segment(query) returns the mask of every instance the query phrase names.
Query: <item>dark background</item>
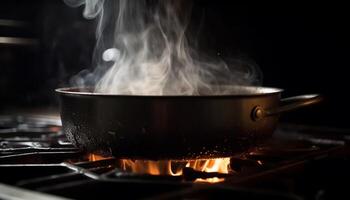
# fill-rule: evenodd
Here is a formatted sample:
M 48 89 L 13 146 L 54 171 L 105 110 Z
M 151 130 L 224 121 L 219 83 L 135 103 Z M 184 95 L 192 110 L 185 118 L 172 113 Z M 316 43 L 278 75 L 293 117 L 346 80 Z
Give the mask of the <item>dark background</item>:
M 193 17 L 191 23 L 198 34 L 197 39 L 202 50 L 210 54 L 215 54 L 219 52 L 224 59 L 232 57 L 249 58 L 259 65 L 263 73 L 263 85 L 284 88 L 283 96 L 287 96 L 310 93 L 320 93 L 325 96 L 325 100 L 322 104 L 287 114 L 282 117 L 282 121 L 340 127 L 350 127 L 347 115 L 350 111 L 348 103 L 348 58 L 349 48 L 347 40 L 349 36 L 348 28 L 350 15 L 345 4 L 316 3 L 310 4 L 293 2 L 273 4 L 232 1 L 215 1 L 204 0 L 193 2 Z M 58 87 L 67 86 L 70 77 L 85 68 L 91 67 L 91 56 L 94 44 L 95 24 L 94 20 L 87 20 L 82 17 L 82 8 L 69 8 L 61 0 L 41 1 L 8 0 L 0 2 L 0 19 L 20 20 L 26 24 L 18 27 L 0 24 L 0 37 L 16 37 L 36 39 L 38 43 L 31 45 L 0 44 L 0 94 L 1 102 L 0 109 L 6 109 L 10 107 L 29 107 L 46 106 L 57 107 L 57 100 L 52 89 Z

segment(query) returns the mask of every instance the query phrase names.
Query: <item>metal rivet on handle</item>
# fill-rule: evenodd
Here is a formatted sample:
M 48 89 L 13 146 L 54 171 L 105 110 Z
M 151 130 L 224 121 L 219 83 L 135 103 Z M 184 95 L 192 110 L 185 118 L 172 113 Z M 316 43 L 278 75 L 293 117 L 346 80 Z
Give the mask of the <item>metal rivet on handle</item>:
M 252 111 L 251 116 L 252 120 L 257 121 L 262 119 L 265 115 L 264 109 L 260 106 L 255 106 Z

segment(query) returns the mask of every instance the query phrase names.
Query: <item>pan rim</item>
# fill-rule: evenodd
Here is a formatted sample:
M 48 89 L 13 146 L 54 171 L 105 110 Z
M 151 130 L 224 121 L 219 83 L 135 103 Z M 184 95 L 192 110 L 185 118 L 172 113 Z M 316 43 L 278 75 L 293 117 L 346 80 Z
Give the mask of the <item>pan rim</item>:
M 132 98 L 130 97 L 157 98 L 189 98 L 187 97 L 196 98 L 201 98 L 205 97 L 210 98 L 216 97 L 214 98 L 221 97 L 250 97 L 263 96 L 267 96 L 275 94 L 279 94 L 284 91 L 283 89 L 275 87 L 252 86 L 228 86 L 231 87 L 236 87 L 245 90 L 249 91 L 256 90 L 257 92 L 255 93 L 251 92 L 249 93 L 227 94 L 202 95 L 133 95 L 119 94 L 101 93 L 81 91 L 73 91 L 76 90 L 89 90 L 89 87 L 68 87 L 58 88 L 54 91 L 62 95 L 85 96 L 89 96 L 93 97 L 97 96 L 104 97 L 127 97 Z

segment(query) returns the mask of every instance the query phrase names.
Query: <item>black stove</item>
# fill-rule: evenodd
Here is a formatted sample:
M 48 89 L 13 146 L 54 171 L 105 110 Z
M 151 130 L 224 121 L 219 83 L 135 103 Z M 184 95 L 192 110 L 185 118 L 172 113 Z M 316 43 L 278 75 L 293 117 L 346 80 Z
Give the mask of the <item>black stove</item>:
M 231 155 L 229 167 L 230 173 L 210 172 L 204 172 L 188 167 L 184 167 L 180 176 L 141 174 L 121 169 L 121 159 L 110 157 L 104 157 L 79 150 L 72 145 L 61 131 L 61 123 L 59 117 L 51 116 L 18 115 L 14 116 L 0 116 L 0 199 L 92 199 L 101 198 L 106 199 L 120 197 L 131 199 L 221 199 L 225 198 L 246 199 L 339 199 L 349 197 L 346 182 L 350 177 L 350 149 L 348 143 L 350 130 L 321 127 L 314 127 L 290 124 L 281 124 L 276 130 L 272 139 L 264 144 L 237 155 Z M 200 179 L 205 180 L 216 177 L 224 180 L 218 183 L 200 182 L 194 181 Z

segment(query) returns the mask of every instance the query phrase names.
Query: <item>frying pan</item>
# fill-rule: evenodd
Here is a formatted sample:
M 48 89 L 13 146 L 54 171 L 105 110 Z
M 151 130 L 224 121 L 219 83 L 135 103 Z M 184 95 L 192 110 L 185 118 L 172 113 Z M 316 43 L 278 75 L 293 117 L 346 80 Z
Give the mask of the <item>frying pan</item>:
M 316 94 L 297 96 L 285 99 L 280 99 L 282 89 L 264 87 L 242 86 L 231 86 L 228 93 L 217 95 L 210 95 L 174 96 L 156 96 L 122 95 L 94 93 L 90 88 L 60 88 L 56 90 L 60 98 L 61 119 L 64 131 L 70 141 L 80 148 L 89 151 L 112 155 L 120 158 L 139 159 L 204 159 L 231 156 L 235 153 L 242 152 L 253 146 L 258 144 L 271 137 L 277 124 L 280 113 L 316 103 L 321 100 L 321 96 Z

